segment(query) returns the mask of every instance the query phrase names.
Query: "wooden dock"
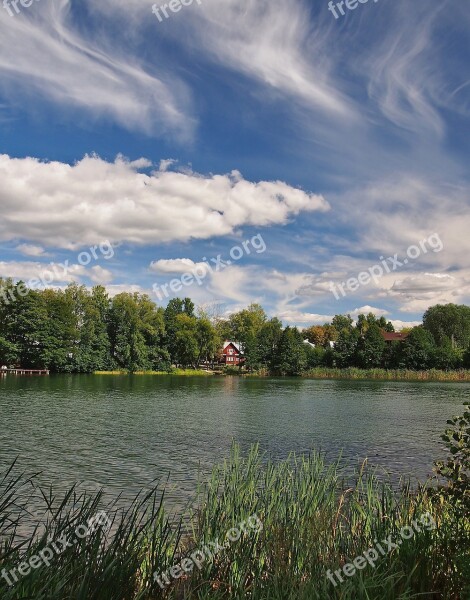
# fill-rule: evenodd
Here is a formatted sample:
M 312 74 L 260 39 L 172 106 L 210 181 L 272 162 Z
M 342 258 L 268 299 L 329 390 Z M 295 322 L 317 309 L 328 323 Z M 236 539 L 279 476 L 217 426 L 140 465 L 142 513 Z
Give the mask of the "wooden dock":
M 49 375 L 49 370 L 46 369 L 40 370 L 20 368 L 7 369 L 0 369 L 0 376 L 13 375 L 17 375 L 15 376 L 22 375 Z

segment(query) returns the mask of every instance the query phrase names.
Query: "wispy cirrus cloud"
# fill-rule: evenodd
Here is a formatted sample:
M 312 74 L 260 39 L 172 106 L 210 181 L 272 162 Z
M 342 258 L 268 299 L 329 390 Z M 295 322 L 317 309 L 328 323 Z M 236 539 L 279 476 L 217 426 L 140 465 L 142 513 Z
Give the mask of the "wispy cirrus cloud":
M 184 139 L 192 135 L 195 121 L 191 113 L 189 90 L 164 63 L 147 65 L 132 47 L 125 48 L 126 39 L 108 34 L 105 22 L 86 29 L 80 27 L 72 0 L 41 0 L 11 19 L 5 10 L 0 10 L 0 89 L 19 107 L 28 110 L 30 101 L 37 107 L 38 100 L 48 101 L 64 110 L 81 110 L 89 117 L 110 119 L 129 129 L 158 134 L 174 133 Z

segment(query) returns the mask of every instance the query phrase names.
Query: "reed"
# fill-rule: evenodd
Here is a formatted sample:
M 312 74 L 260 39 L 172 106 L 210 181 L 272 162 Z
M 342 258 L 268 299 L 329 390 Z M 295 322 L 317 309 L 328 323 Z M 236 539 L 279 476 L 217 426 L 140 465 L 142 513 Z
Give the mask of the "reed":
M 400 370 L 372 369 L 365 370 L 353 367 L 344 369 L 319 367 L 308 371 L 302 376 L 313 379 L 337 379 L 360 380 L 382 380 L 405 381 L 426 381 L 449 382 L 470 382 L 470 370 L 450 371 L 444 371 L 433 369 L 425 371 Z
M 126 510 L 105 504 L 101 493 L 90 496 L 80 494 L 75 486 L 60 500 L 49 490 L 42 490 L 41 495 L 47 517 L 26 543 L 17 535 L 29 520 L 28 508 L 33 495 L 37 498 L 39 489 L 34 478 L 15 476 L 13 467 L 0 477 L 0 570 L 9 571 L 38 553 L 65 532 L 68 536 L 76 526 L 85 523 L 102 508 L 113 517 L 109 533 L 100 529 L 54 558 L 49 567 L 43 565 L 23 577 L 11 588 L 0 578 L 0 597 L 5 600 L 32 598 L 44 600 L 74 599 L 81 600 L 181 599 L 322 600 L 333 598 L 345 600 L 402 600 L 416 597 L 458 599 L 467 599 L 470 527 L 468 516 L 458 513 L 428 485 L 412 491 L 407 483 L 395 487 L 379 479 L 365 464 L 352 475 L 340 460 L 328 465 L 321 454 L 293 455 L 283 461 L 272 461 L 255 446 L 245 454 L 234 444 L 229 458 L 215 468 L 207 482 L 199 487 L 194 511 L 183 518 L 169 518 L 164 508 L 164 489 L 158 487 L 140 494 Z M 163 589 L 155 582 L 153 574 L 165 572 L 193 550 L 211 542 L 225 540 L 228 531 L 251 516 L 256 514 L 263 526 L 257 530 L 245 532 L 224 551 Z M 437 524 L 435 529 L 424 529 L 376 562 L 335 586 L 327 576 L 327 571 L 339 569 L 375 545 L 375 540 L 399 540 L 401 528 L 426 513 L 430 513 Z
M 145 371 L 137 371 L 131 374 L 133 375 L 138 376 L 192 376 L 212 376 L 214 372 L 200 369 L 180 369 L 176 368 L 169 371 L 155 371 L 151 370 Z M 130 375 L 129 371 L 121 370 L 114 371 L 95 371 L 93 375 Z

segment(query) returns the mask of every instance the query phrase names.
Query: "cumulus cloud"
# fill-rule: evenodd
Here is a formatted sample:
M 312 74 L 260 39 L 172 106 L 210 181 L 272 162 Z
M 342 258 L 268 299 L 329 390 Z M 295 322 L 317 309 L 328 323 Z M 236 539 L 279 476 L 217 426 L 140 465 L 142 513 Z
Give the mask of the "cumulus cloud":
M 367 305 L 358 308 L 357 308 L 347 314 L 356 319 L 361 314 L 367 315 L 371 313 L 377 317 L 385 316 L 390 313 L 386 310 L 374 307 Z
M 146 294 L 151 296 L 151 290 L 146 289 L 141 286 L 137 284 L 113 284 L 109 285 L 106 285 L 106 289 L 108 293 L 111 298 L 116 296 L 122 293 L 133 293 Z
M 98 284 L 102 284 L 102 285 L 111 283 L 113 279 L 113 273 L 109 270 L 104 268 L 99 265 L 96 265 L 89 269 L 88 276 L 93 282 Z
M 150 269 L 156 273 L 161 274 L 183 274 L 188 272 L 192 272 L 196 269 L 209 269 L 205 262 L 196 263 L 190 259 L 182 258 L 180 259 L 161 259 L 157 261 L 153 261 L 150 266 Z
M 306 326 L 317 325 L 322 325 L 329 322 L 333 319 L 333 315 L 323 315 L 312 313 L 304 312 L 296 310 L 286 310 L 281 312 L 278 316 L 282 321 L 290 325 L 302 325 Z
M 40 246 L 29 244 L 22 244 L 16 247 L 17 251 L 26 256 L 37 257 L 46 256 L 45 249 Z
M 398 332 L 406 328 L 412 328 L 420 325 L 423 323 L 420 321 L 411 321 L 395 320 L 391 320 L 391 322 L 397 332 Z
M 470 297 L 470 279 L 469 275 L 440 273 L 418 273 L 413 276 L 397 279 L 388 292 L 388 295 L 398 301 L 400 305 L 400 310 L 404 312 L 423 312 L 430 306 L 437 304 L 457 303 L 462 302 Z
M 77 265 L 69 265 L 67 269 L 62 268 L 59 264 L 54 270 L 54 263 L 45 263 L 25 261 L 0 261 L 0 277 L 5 278 L 10 278 L 14 280 L 22 280 L 27 283 L 32 280 L 40 279 L 44 279 L 46 284 L 69 283 L 81 281 L 81 277 L 86 275 L 87 271 L 83 266 Z
M 288 223 L 289 219 L 303 211 L 325 211 L 330 208 L 324 197 L 292 187 L 281 181 L 248 182 L 236 171 L 226 175 L 203 175 L 193 172 L 155 171 L 150 174 L 140 173 L 135 166 L 120 157 L 112 164 L 96 156 L 86 156 L 73 166 L 58 162 L 42 162 L 34 158 L 15 159 L 0 154 L 0 166 L 2 218 L 0 225 L 0 240 L 7 241 L 22 239 L 50 246 L 73 249 L 107 240 L 140 244 L 156 244 L 178 240 L 203 239 L 231 234 L 243 225 L 266 226 Z

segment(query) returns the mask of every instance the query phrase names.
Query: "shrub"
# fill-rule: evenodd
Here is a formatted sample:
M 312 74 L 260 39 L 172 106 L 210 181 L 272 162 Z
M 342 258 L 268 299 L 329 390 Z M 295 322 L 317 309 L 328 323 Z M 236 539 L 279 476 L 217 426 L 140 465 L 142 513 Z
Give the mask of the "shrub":
M 447 421 L 450 426 L 441 437 L 445 444 L 450 454 L 446 462 L 436 462 L 436 472 L 447 480 L 447 490 L 448 494 L 453 500 L 458 507 L 462 507 L 465 511 L 470 510 L 470 410 L 468 410 L 470 402 L 463 403 L 467 407 L 462 416 L 457 416 Z

